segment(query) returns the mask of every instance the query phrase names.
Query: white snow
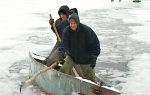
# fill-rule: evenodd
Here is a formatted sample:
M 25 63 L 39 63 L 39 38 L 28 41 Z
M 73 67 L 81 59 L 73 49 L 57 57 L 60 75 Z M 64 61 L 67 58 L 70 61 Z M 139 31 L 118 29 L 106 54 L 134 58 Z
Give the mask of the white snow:
M 122 72 L 116 69 L 112 69 L 106 68 L 105 70 L 101 70 L 101 66 L 99 72 L 100 73 L 112 77 L 109 81 L 116 82 L 121 82 L 113 86 L 119 89 L 122 95 L 150 95 L 150 81 L 149 83 L 150 75 L 150 52 L 148 48 L 150 45 L 150 0 L 143 0 L 139 3 L 133 3 L 132 0 L 122 0 L 120 3 L 119 0 L 115 0 L 114 2 L 110 2 L 110 0 L 96 0 L 92 1 L 82 0 L 64 0 L 66 1 L 58 0 L 1 0 L 0 3 L 0 65 L 0 95 L 20 95 L 19 88 L 19 81 L 27 79 L 28 75 L 29 68 L 28 67 L 29 59 L 28 55 L 29 51 L 36 52 L 43 55 L 43 51 L 48 51 L 46 54 L 52 49 L 56 41 L 55 34 L 51 31 L 50 26 L 48 23 L 49 19 L 49 14 L 51 14 L 55 20 L 58 18 L 58 8 L 62 5 L 67 5 L 71 8 L 75 7 L 78 8 L 81 21 L 92 27 L 95 32 L 98 36 L 101 42 L 102 52 L 99 58 L 99 61 L 108 62 L 106 61 L 114 62 L 118 63 L 129 58 L 132 60 L 127 64 L 128 70 L 127 72 Z M 122 23 L 119 23 L 119 26 L 123 27 L 127 24 L 132 24 L 127 28 L 133 32 L 126 31 L 117 29 L 112 30 L 106 26 L 113 23 L 117 19 L 122 19 Z M 116 41 L 116 47 L 109 47 L 111 46 L 104 41 L 107 39 L 117 38 L 123 35 L 117 35 L 118 31 L 120 31 L 126 35 L 127 42 L 122 38 L 122 42 Z M 23 89 L 22 95 L 44 95 L 31 85 Z M 139 45 L 139 47 L 134 47 L 134 44 L 128 44 L 132 40 L 138 43 L 144 43 Z M 144 45 L 143 44 L 147 46 L 142 51 L 140 47 Z M 109 21 L 111 22 L 104 25 L 103 24 L 104 21 Z M 128 52 L 118 51 L 123 48 Z M 9 70 L 16 71 L 16 73 L 10 73 Z M 108 51 L 116 51 L 114 52 L 105 53 Z M 123 52 L 124 56 L 118 55 Z M 119 45 L 124 45 L 124 47 L 119 47 Z M 131 53 L 137 51 L 137 53 L 133 54 Z M 116 27 L 118 24 L 115 25 L 111 27 Z M 98 19 L 103 16 L 103 19 Z M 125 34 L 130 33 L 130 36 Z M 143 52 L 138 52 L 140 50 Z M 107 29 L 103 27 L 107 27 Z M 109 40 L 113 42 L 115 41 Z M 112 33 L 113 35 L 109 34 Z

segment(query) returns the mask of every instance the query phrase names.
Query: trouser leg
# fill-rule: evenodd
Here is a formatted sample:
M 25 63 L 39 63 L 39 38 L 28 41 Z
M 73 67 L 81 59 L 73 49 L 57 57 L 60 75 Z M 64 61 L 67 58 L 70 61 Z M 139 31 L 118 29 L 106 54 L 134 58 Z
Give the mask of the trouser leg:
M 60 72 L 67 73 L 65 74 L 70 74 L 72 67 L 73 69 L 74 63 L 71 57 L 67 55 L 65 59 L 65 61 L 64 65 L 60 68 Z
M 55 45 L 50 53 L 48 57 L 52 55 L 54 51 L 58 48 L 59 43 L 58 39 Z
M 80 64 L 75 64 L 74 67 L 80 77 L 84 78 L 81 67 L 80 68 Z
M 59 53 L 58 49 L 59 48 L 55 49 L 56 50 L 52 52 L 54 53 L 50 54 L 52 55 L 48 57 L 46 65 L 49 66 L 53 64 L 54 62 L 59 61 Z
M 43 62 L 44 65 L 50 66 L 54 61 L 51 61 L 51 59 L 53 60 L 52 58 L 56 59 L 54 58 L 56 53 L 55 53 L 57 48 L 58 49 L 59 42 L 57 41 L 51 52 L 50 52 L 50 54 L 48 55 L 48 57 L 46 57 L 46 59 Z M 58 57 L 56 56 L 56 57 Z M 52 55 L 52 56 L 51 55 Z M 57 59 L 57 58 L 56 58 Z
M 82 64 L 80 65 L 85 79 L 87 79 L 92 81 L 96 83 L 95 76 L 95 70 L 91 68 L 93 67 L 89 66 L 92 64 Z

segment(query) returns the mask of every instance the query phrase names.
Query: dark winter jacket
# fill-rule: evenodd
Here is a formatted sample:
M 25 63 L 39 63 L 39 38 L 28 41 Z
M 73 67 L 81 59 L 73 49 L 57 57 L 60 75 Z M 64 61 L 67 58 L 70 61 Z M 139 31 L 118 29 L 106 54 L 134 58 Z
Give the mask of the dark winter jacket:
M 56 27 L 59 35 L 62 40 L 62 33 L 65 28 L 69 25 L 68 19 L 64 19 L 66 20 L 62 20 Z
M 98 56 L 100 53 L 100 43 L 96 35 L 93 30 L 89 27 L 83 24 L 81 24 L 79 19 L 78 15 L 76 15 L 72 14 L 70 18 L 76 19 L 74 20 L 77 21 L 78 25 L 78 27 L 77 31 L 73 31 L 70 27 L 71 26 L 67 26 L 63 32 L 62 38 L 62 42 L 60 43 L 59 50 L 60 51 L 66 52 L 76 63 L 83 64 L 89 63 L 90 59 L 91 61 L 92 56 Z

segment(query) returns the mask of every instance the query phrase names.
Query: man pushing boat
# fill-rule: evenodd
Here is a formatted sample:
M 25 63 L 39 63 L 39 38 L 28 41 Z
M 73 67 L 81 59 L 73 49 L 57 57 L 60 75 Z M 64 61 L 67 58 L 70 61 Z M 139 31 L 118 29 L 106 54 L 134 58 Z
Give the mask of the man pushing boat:
M 95 73 L 94 66 L 95 68 L 97 58 L 100 53 L 101 49 L 100 48 L 100 44 L 99 40 L 97 36 L 92 29 L 88 26 L 81 23 L 80 22 L 79 16 L 75 13 L 73 13 L 69 18 L 69 26 L 66 27 L 63 32 L 62 36 L 62 40 L 59 47 L 59 61 L 64 61 L 64 57 L 65 58 L 65 60 L 64 64 L 60 69 L 60 71 L 64 73 L 69 74 L 71 70 L 75 64 L 80 64 L 83 74 L 83 78 L 90 80 L 94 82 L 96 82 L 95 79 Z M 66 59 L 65 57 L 65 53 L 66 55 Z

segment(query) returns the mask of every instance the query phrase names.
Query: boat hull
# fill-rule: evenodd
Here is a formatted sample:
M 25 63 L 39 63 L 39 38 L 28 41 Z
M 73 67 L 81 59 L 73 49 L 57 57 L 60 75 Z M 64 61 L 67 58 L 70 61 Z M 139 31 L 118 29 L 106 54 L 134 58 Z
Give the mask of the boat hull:
M 121 94 L 117 91 L 115 91 L 105 87 L 97 85 L 97 84 L 85 81 L 83 81 L 83 80 L 70 75 L 65 74 L 58 71 L 54 69 L 51 69 L 38 76 L 33 82 L 34 84 L 38 86 L 51 95 L 83 95 L 119 95 Z M 31 53 L 29 53 L 30 59 L 31 59 L 30 66 L 30 72 L 29 74 L 30 78 L 40 70 L 42 70 L 46 68 L 47 66 L 44 65 L 39 62 L 33 57 Z

